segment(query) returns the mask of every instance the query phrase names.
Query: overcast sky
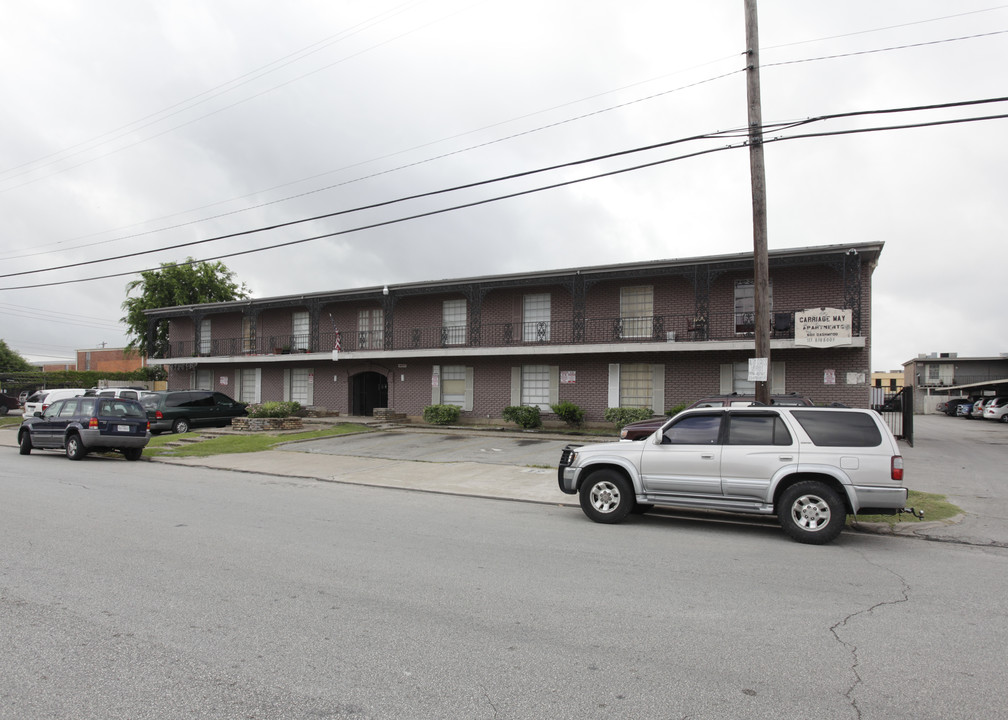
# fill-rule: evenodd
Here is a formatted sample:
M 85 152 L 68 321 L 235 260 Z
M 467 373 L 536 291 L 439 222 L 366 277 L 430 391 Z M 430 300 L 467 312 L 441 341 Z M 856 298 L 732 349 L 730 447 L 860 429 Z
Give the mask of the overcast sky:
M 52 0 L 0 5 L 0 264 L 0 337 L 30 360 L 72 359 L 76 349 L 126 345 L 121 306 L 131 275 L 73 283 L 67 281 L 146 269 L 190 256 L 202 259 L 345 230 L 705 150 L 718 152 L 461 210 L 223 260 L 257 297 L 457 277 L 753 251 L 748 151 L 734 134 L 178 250 L 162 248 L 682 138 L 746 128 L 744 2 L 657 0 L 372 0 L 368 2 L 211 0 Z M 1008 319 L 1002 275 L 1008 262 L 1008 119 L 771 142 L 765 152 L 770 249 L 884 241 L 873 283 L 873 370 L 893 369 L 924 351 L 988 356 L 1008 351 Z M 759 7 L 762 112 L 767 138 L 1005 114 L 1008 103 L 829 120 L 793 129 L 778 125 L 826 115 L 996 98 L 1007 95 L 1008 7 L 991 0 L 848 0 L 842 3 L 761 0 Z M 147 250 L 153 254 L 41 273 L 11 275 Z

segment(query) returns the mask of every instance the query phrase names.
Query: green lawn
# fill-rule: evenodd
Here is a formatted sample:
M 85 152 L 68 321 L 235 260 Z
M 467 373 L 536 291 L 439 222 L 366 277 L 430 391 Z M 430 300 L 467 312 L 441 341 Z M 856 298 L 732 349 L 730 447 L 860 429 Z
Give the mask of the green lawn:
M 144 451 L 144 455 L 154 457 L 162 456 L 171 457 L 202 457 L 221 454 L 257 452 L 270 449 L 281 443 L 363 432 L 372 432 L 366 426 L 349 423 L 343 423 L 327 429 L 284 434 L 264 432 L 228 435 L 186 444 L 176 447 L 166 446 L 182 439 L 194 439 L 200 436 L 198 432 L 193 432 L 182 435 L 167 433 L 153 437 Z
M 953 517 L 961 513 L 961 509 L 947 501 L 946 496 L 909 490 L 907 506 L 924 512 L 923 521 L 945 520 Z M 914 523 L 920 521 L 908 514 L 901 515 L 858 515 L 859 522 L 878 522 L 893 525 L 900 523 Z

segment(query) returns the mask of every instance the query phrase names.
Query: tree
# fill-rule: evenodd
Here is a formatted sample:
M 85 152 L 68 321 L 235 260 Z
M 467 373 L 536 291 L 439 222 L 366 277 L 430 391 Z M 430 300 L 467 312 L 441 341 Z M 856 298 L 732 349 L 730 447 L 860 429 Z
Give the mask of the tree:
M 11 349 L 4 340 L 0 339 L 0 371 L 5 373 L 30 371 L 36 369 L 22 355 L 15 350 Z
M 126 314 L 121 320 L 127 327 L 128 347 L 148 356 L 164 354 L 168 347 L 168 329 L 165 323 L 158 324 L 152 346 L 148 345 L 147 329 L 148 320 L 144 310 L 195 304 L 232 301 L 249 297 L 249 290 L 243 283 L 239 284 L 233 280 L 234 273 L 221 262 L 197 262 L 191 257 L 180 263 L 162 263 L 160 269 L 142 272 L 141 277 L 128 283 L 126 287 L 127 298 L 121 305 Z M 139 292 L 133 297 L 128 296 L 135 291 Z

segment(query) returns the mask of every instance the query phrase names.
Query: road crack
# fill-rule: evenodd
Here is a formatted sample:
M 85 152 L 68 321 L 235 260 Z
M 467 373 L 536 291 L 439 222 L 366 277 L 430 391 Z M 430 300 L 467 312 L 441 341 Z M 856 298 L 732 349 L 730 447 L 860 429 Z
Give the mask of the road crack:
M 867 608 L 851 613 L 829 628 L 836 641 L 847 650 L 851 657 L 850 669 L 853 676 L 853 680 L 844 693 L 844 697 L 848 700 L 857 718 L 862 719 L 862 713 L 855 695 L 863 680 L 859 670 L 860 660 L 858 646 L 843 639 L 840 634 L 841 630 L 858 617 L 870 614 L 882 607 L 898 605 L 909 602 L 910 597 L 910 587 L 905 578 L 890 568 L 877 564 L 862 555 L 866 562 L 894 576 L 901 582 L 901 597 L 891 600 L 880 601 Z

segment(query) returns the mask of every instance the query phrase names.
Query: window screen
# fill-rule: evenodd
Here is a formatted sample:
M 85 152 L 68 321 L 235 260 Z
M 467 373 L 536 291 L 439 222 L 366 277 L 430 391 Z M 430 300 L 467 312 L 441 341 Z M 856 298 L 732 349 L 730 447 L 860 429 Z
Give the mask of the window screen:
M 620 407 L 651 408 L 653 399 L 653 376 L 651 364 L 620 364 Z
M 521 405 L 527 405 L 548 406 L 550 401 L 550 369 L 548 365 L 526 365 L 522 367 L 521 384 Z
M 466 302 L 464 298 L 457 300 L 447 300 L 443 302 L 442 337 L 443 344 L 447 345 L 464 344 L 466 340 Z
M 550 338 L 550 293 L 524 295 L 523 307 L 523 341 L 528 342 L 548 342 Z
M 292 327 L 291 348 L 294 350 L 309 350 L 309 316 L 307 311 L 296 311 L 292 313 Z
M 466 389 L 466 371 L 465 366 L 443 366 L 441 370 L 442 398 L 442 403 L 456 405 L 461 407 L 464 406 Z
M 306 368 L 292 368 L 290 372 L 290 400 L 299 403 L 304 406 L 310 405 L 308 397 L 310 369 Z
M 621 287 L 620 300 L 620 317 L 623 337 L 633 338 L 648 337 L 652 336 L 653 290 L 652 286 Z

